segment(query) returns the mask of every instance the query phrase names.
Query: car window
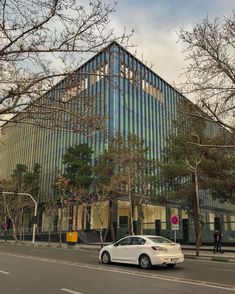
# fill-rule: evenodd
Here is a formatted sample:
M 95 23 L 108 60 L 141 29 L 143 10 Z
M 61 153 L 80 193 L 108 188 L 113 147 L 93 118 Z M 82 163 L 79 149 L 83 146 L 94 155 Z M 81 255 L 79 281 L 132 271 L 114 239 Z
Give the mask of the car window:
M 131 237 L 131 245 L 144 245 L 146 241 L 143 239 L 139 237 Z
M 162 237 L 159 237 L 155 236 L 157 237 L 149 237 L 147 238 L 155 243 L 159 243 L 157 244 L 162 243 L 174 243 L 170 240 Z
M 119 246 L 123 246 L 132 244 L 131 243 L 131 239 L 132 238 L 128 237 L 124 239 L 123 239 L 116 244 Z

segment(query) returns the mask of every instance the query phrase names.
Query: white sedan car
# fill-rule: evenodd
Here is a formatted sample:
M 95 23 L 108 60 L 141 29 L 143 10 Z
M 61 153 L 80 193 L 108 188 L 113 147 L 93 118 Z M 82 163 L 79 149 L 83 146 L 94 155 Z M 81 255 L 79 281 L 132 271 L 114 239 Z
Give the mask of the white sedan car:
M 168 267 L 174 267 L 176 264 L 184 261 L 184 256 L 181 250 L 180 244 L 175 243 L 168 239 L 164 238 L 160 236 L 154 236 L 136 235 L 134 236 L 128 236 L 121 239 L 115 243 L 102 248 L 99 255 L 99 259 L 105 264 L 112 262 L 126 263 L 131 264 L 139 264 L 141 268 L 145 269 L 149 268 L 153 265 L 165 265 Z

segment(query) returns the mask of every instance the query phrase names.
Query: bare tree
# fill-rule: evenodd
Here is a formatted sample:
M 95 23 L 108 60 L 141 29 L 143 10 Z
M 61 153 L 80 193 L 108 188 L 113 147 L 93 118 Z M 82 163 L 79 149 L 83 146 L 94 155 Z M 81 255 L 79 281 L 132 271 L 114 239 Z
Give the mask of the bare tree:
M 84 207 L 84 210 L 86 214 L 86 218 L 89 224 L 92 226 L 94 225 L 92 218 L 92 216 L 98 217 L 97 218 L 98 223 L 97 221 L 95 228 L 91 228 L 94 229 L 99 232 L 100 241 L 100 245 L 102 249 L 104 241 L 103 236 L 105 223 L 104 222 L 104 207 L 105 203 L 110 200 L 110 194 L 111 192 L 110 187 L 97 183 L 93 182 L 92 187 L 93 192 L 91 193 L 83 189 L 78 189 L 75 194 L 72 200 L 77 202 Z M 108 209 L 108 218 L 110 213 Z
M 2 189 L 9 194 L 3 193 L 1 194 L 4 216 L 5 220 L 10 219 L 12 227 L 12 233 L 14 238 L 16 242 L 20 241 L 24 241 L 25 217 L 26 210 L 31 211 L 34 204 L 33 203 L 28 195 L 22 195 L 21 191 L 22 192 L 27 191 L 27 187 L 25 186 L 25 182 L 24 180 L 26 175 L 31 175 L 31 173 L 27 172 L 27 168 L 25 165 L 17 164 L 16 168 L 15 168 L 10 181 L 2 180 Z
M 57 209 L 57 205 L 55 201 L 53 200 L 51 200 L 44 204 L 44 213 L 47 215 L 48 219 L 48 245 L 50 248 L 51 244 L 51 232 L 53 228 L 54 217 L 56 216 L 58 211 Z
M 207 18 L 202 23 L 198 24 L 190 31 L 186 30 L 182 28 L 179 35 L 180 39 L 185 47 L 184 51 L 188 65 L 185 73 L 186 81 L 183 85 L 183 91 L 187 94 L 191 93 L 196 97 L 200 108 L 187 114 L 200 117 L 208 121 L 214 121 L 219 125 L 227 129 L 234 140 L 235 126 L 235 41 L 235 12 L 233 11 L 231 16 L 221 19 L 217 18 L 211 21 Z M 234 148 L 234 143 L 230 147 L 228 148 Z M 222 148 L 225 148 L 224 144 L 222 142 Z
M 125 43 L 130 36 L 124 32 L 121 36 L 116 36 L 113 29 L 109 25 L 109 17 L 114 11 L 116 4 L 110 5 L 101 0 L 91 0 L 87 1 L 77 0 L 1 0 L 0 6 L 0 121 L 7 122 L 10 116 L 12 122 L 21 123 L 27 123 L 47 128 L 64 129 L 80 132 L 84 132 L 84 128 L 100 128 L 101 118 L 92 114 L 93 96 L 87 96 L 83 93 L 86 77 L 91 74 L 103 75 L 107 74 L 103 69 L 95 73 L 75 71 L 88 54 L 97 52 L 110 42 L 115 40 Z M 82 107 L 77 107 L 72 103 L 65 103 L 76 95 L 79 99 Z M 63 97 L 55 100 L 54 94 L 58 89 Z M 55 85 L 61 77 L 66 79 L 60 86 Z M 52 86 L 56 87 L 51 91 L 47 92 Z
M 12 232 L 13 238 L 14 238 L 16 242 L 18 242 L 17 231 L 17 226 L 18 212 L 18 208 L 15 202 L 14 196 L 12 194 L 9 198 L 8 196 L 6 200 L 5 198 L 5 206 L 7 217 L 11 220 L 12 228 Z
M 126 139 L 119 134 L 113 138 L 113 139 L 106 154 L 107 160 L 107 164 L 113 166 L 113 174 L 110 175 L 110 189 L 114 192 L 127 195 L 130 207 L 130 226 L 129 230 L 131 235 L 134 235 L 135 208 L 138 207 L 138 217 L 139 231 L 143 230 L 141 227 L 144 216 L 142 210 L 142 206 L 146 199 L 150 186 L 151 165 L 153 162 L 147 158 L 148 149 L 144 145 L 144 141 L 139 138 L 135 135 L 129 134 Z
M 31 210 L 32 208 L 33 203 L 30 201 L 28 196 L 17 195 L 17 191 L 15 194 L 5 196 L 4 203 L 5 208 L 7 217 L 11 220 L 13 238 L 14 238 L 16 242 L 20 241 L 21 243 L 24 239 L 24 213 L 26 209 L 27 209 Z
M 201 243 L 201 236 L 202 232 L 203 222 L 201 214 L 200 202 L 199 187 L 199 168 L 202 161 L 204 157 L 204 154 L 202 153 L 200 158 L 195 158 L 190 160 L 192 161 L 190 162 L 187 157 L 185 160 L 188 168 L 193 175 L 195 187 L 195 191 L 194 204 L 193 214 L 195 230 L 196 240 L 196 256 L 199 256 L 199 252 Z

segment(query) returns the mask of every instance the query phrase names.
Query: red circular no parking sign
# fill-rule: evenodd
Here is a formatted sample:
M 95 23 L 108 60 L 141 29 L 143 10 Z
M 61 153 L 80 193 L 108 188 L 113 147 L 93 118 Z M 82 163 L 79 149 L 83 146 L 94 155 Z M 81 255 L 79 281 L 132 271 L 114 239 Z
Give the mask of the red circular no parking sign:
M 8 224 L 7 223 L 3 223 L 2 226 L 2 228 L 6 230 L 8 228 Z
M 179 223 L 179 219 L 178 216 L 174 215 L 173 215 L 170 220 L 171 222 L 171 224 L 176 225 L 180 224 Z

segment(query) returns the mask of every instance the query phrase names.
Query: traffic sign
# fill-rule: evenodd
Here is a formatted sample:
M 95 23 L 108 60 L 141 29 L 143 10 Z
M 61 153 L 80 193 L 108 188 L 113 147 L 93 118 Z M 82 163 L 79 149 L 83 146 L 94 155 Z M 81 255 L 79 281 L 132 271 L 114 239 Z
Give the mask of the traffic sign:
M 171 229 L 177 231 L 175 230 L 179 230 L 179 224 L 175 225 L 172 224 L 171 227 Z
M 8 224 L 7 223 L 4 223 L 3 222 L 2 227 L 5 231 L 8 227 Z
M 173 215 L 170 220 L 171 222 L 171 230 L 175 231 L 174 232 L 175 238 L 174 238 L 175 240 L 175 244 L 176 242 L 176 231 L 179 230 L 179 217 L 177 215 Z
M 171 219 L 171 224 L 174 225 L 178 225 L 179 223 L 179 219 L 177 215 L 175 215 L 171 216 L 171 217 L 170 221 Z
M 177 231 L 175 230 L 179 230 L 179 219 L 177 215 L 175 215 L 171 216 L 171 220 L 170 218 L 171 224 L 171 229 Z

